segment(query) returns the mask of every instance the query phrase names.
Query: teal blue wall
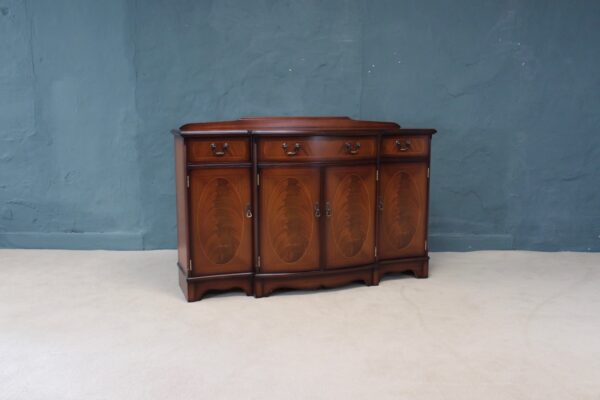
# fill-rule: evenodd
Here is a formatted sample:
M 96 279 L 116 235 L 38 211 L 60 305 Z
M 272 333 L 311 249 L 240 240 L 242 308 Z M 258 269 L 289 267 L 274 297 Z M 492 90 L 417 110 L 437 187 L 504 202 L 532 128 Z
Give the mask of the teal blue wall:
M 136 77 L 134 58 L 133 13 L 129 3 L 122 1 L 46 1 L 0 0 L 0 247 L 137 248 L 143 245 L 144 228 L 141 223 L 144 210 L 140 205 L 140 161 L 137 144 Z M 173 239 L 165 237 L 165 245 L 171 245 Z M 166 206 L 162 212 L 172 214 Z M 157 167 L 171 169 L 170 165 Z
M 600 247 L 600 48 L 600 2 L 593 1 L 403 1 L 331 0 L 327 1 L 59 0 L 0 0 L 0 247 L 99 248 L 175 248 L 175 211 L 172 138 L 168 131 L 184 122 L 236 118 L 246 115 L 348 115 L 356 118 L 394 120 L 405 126 L 436 127 L 432 159 L 431 242 L 433 250 L 522 249 L 598 251 Z

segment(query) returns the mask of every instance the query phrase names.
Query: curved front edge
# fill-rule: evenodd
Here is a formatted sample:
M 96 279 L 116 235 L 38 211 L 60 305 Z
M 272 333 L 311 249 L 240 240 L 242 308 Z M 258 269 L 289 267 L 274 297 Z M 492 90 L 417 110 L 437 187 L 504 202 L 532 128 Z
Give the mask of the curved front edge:
M 363 282 L 368 286 L 373 285 L 373 264 L 361 267 L 328 271 L 326 270 L 314 272 L 305 272 L 278 274 L 259 274 L 255 275 L 254 284 L 254 294 L 256 298 L 268 296 L 274 291 L 278 289 L 310 289 L 329 288 L 347 285 L 354 282 Z

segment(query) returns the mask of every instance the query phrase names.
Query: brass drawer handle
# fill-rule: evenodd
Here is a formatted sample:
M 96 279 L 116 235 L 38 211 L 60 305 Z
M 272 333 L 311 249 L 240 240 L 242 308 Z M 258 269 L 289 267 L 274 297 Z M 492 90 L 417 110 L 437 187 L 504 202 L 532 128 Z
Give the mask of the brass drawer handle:
M 245 214 L 246 218 L 252 218 L 253 215 L 252 212 L 251 204 L 249 202 L 246 206 L 246 209 Z
M 410 140 L 406 140 L 402 141 L 399 139 L 398 138 L 395 142 L 396 146 L 397 146 L 398 150 L 403 152 L 409 150 L 411 146 L 411 142 Z
M 320 218 L 321 215 L 320 206 L 319 202 L 316 202 L 314 208 L 314 214 L 316 218 Z
M 210 147 L 212 151 L 215 156 L 224 156 L 229 147 L 229 145 L 228 143 L 224 143 L 222 146 L 222 150 L 221 151 L 217 151 L 217 146 L 215 143 L 211 143 L 210 146 Z
M 358 154 L 361 144 L 358 142 L 356 142 L 353 146 L 351 143 L 347 142 L 345 143 L 345 147 L 348 153 L 352 155 Z
M 330 202 L 326 202 L 325 207 L 325 214 L 328 218 L 332 216 L 332 210 Z
M 301 144 L 299 143 L 295 143 L 294 147 L 294 151 L 288 151 L 288 144 L 284 142 L 282 145 L 283 151 L 289 156 L 293 156 L 297 155 L 301 148 Z

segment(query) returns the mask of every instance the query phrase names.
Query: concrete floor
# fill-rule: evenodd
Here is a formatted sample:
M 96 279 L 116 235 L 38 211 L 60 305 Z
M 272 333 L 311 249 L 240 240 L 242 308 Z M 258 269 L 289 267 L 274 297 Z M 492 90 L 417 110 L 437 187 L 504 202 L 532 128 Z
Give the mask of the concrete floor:
M 424 281 L 405 276 L 384 279 L 378 288 L 353 285 L 338 289 L 312 292 L 292 291 L 257 300 L 237 292 L 212 296 L 198 303 L 185 303 L 178 286 L 174 251 L 123 252 L 94 251 L 0 250 L 0 399 L 372 399 L 600 399 L 600 254 L 570 253 L 504 252 L 433 253 L 430 265 L 431 277 Z

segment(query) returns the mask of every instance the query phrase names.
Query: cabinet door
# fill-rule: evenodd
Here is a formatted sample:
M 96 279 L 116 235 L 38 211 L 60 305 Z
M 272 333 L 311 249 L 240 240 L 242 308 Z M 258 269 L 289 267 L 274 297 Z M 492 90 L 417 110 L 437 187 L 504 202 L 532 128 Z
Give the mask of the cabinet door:
M 251 208 L 251 173 L 249 169 L 234 168 L 210 169 L 195 169 L 190 172 L 190 199 L 189 203 L 192 259 L 193 266 L 192 270 L 194 275 L 206 275 L 242 272 L 252 272 L 252 229 L 251 216 L 248 212 Z
M 427 199 L 427 163 L 387 163 L 381 165 L 380 209 L 379 240 L 379 255 L 381 259 L 388 259 L 412 256 L 419 256 L 425 254 Z
M 374 227 L 375 215 L 375 166 L 349 166 L 331 167 L 326 169 L 324 214 L 326 219 L 326 238 L 325 247 L 327 268 L 338 268 L 373 263 L 375 259 L 375 231 Z
M 259 211 L 261 272 L 290 272 L 314 270 L 319 268 L 319 227 L 320 207 L 319 203 L 320 185 L 320 174 L 318 168 L 290 167 L 275 167 L 262 169 L 260 174 L 259 201 L 260 207 Z

